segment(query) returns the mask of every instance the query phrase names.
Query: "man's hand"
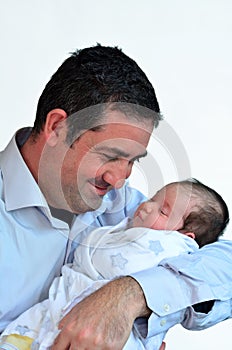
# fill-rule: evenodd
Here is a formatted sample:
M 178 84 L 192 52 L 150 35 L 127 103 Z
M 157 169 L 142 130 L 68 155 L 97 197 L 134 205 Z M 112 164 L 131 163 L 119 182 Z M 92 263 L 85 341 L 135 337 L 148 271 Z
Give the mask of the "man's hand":
M 75 306 L 61 321 L 59 325 L 61 331 L 54 343 L 52 350 L 82 350 L 86 349 L 117 350 L 122 349 L 128 338 L 135 319 L 140 316 L 149 316 L 151 312 L 147 307 L 141 287 L 132 277 L 124 277 L 115 280 L 104 286 Z

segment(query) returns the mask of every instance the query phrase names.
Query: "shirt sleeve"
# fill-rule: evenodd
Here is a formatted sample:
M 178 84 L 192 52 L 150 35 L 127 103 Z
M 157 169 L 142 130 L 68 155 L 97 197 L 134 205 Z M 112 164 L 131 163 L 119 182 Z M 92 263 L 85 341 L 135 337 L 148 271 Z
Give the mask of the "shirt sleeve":
M 232 299 L 231 299 L 223 301 L 219 300 L 215 301 L 211 310 L 207 314 L 195 311 L 194 308 L 190 307 L 186 310 L 184 319 L 181 323 L 184 328 L 191 330 L 202 330 L 206 328 L 210 327 L 222 321 L 232 317 Z
M 178 323 L 182 323 L 182 325 L 189 329 L 203 329 L 213 325 L 231 316 L 232 280 L 232 257 L 231 253 L 232 249 L 232 241 L 221 240 L 206 246 L 191 254 L 183 254 L 176 257 L 164 259 L 158 267 L 131 274 L 142 287 L 148 306 L 153 312 L 148 321 L 147 328 L 147 336 L 152 336 L 168 329 Z M 191 306 L 192 305 L 203 302 L 209 300 L 217 300 L 214 305 L 211 311 L 207 314 L 195 312 Z

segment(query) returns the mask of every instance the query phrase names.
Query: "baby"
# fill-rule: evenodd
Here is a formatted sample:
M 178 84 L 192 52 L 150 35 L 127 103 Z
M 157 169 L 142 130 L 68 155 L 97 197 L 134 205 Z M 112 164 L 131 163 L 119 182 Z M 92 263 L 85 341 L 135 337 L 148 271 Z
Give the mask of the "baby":
M 141 204 L 137 209 L 132 219 L 126 219 L 114 227 L 103 227 L 93 230 L 88 236 L 84 238 L 75 251 L 73 264 L 64 265 L 62 269 L 62 275 L 54 280 L 49 291 L 49 299 L 33 306 L 14 321 L 6 328 L 0 339 L 0 349 L 39 350 L 46 350 L 50 348 L 59 332 L 58 327 L 59 322 L 64 315 L 71 310 L 74 305 L 106 283 L 111 279 L 156 266 L 162 259 L 184 253 L 190 253 L 204 245 L 216 241 L 223 232 L 229 220 L 229 215 L 227 207 L 221 196 L 214 190 L 194 179 L 190 179 L 185 181 L 170 183 L 157 192 L 151 199 Z M 161 333 L 145 339 L 144 323 L 137 320 L 134 324 L 132 331 L 124 349 L 128 350 L 147 349 L 158 350 L 166 333 Z

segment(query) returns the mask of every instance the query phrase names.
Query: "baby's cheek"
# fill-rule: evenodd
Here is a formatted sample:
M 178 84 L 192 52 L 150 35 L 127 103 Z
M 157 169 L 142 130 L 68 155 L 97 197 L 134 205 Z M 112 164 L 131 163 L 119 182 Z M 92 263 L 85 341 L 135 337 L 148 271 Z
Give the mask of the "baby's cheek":
M 158 230 L 160 230 L 164 229 L 165 223 L 160 216 L 155 216 L 157 217 L 152 216 L 154 217 L 149 217 L 149 219 L 147 219 L 147 224 L 148 224 L 150 228 Z

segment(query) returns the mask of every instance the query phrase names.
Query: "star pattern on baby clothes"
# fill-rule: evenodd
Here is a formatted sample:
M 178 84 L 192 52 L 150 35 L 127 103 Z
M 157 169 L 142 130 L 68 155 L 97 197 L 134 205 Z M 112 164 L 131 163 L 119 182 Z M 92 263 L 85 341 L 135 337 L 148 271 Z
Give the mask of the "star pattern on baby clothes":
M 17 325 L 16 329 L 15 327 L 16 332 L 20 333 L 19 334 L 23 336 L 29 332 L 31 331 L 27 326 Z
M 111 257 L 112 265 L 113 267 L 117 267 L 122 270 L 126 267 L 125 266 L 128 262 L 128 260 L 127 259 L 123 257 L 121 253 L 117 253 L 119 254 L 109 256 Z
M 160 253 L 164 251 L 164 250 L 161 244 L 158 240 L 154 241 L 150 240 L 149 243 L 149 248 L 153 253 L 154 251 L 155 255 L 159 255 Z

